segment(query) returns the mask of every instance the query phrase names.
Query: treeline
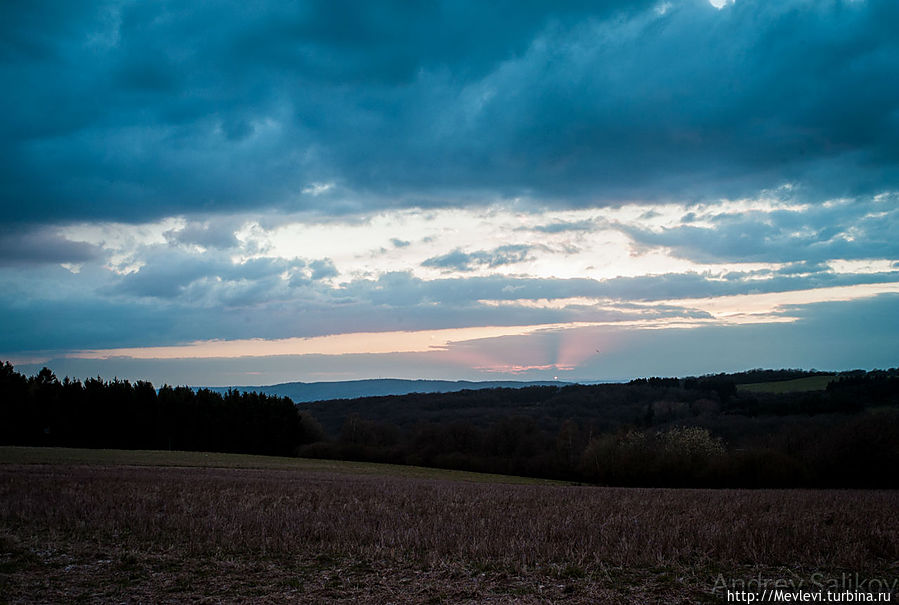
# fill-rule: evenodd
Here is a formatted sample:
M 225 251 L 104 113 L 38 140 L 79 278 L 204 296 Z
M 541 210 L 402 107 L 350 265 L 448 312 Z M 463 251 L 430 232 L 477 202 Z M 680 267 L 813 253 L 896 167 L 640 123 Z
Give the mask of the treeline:
M 596 434 L 621 429 L 700 422 L 729 440 L 769 430 L 764 419 L 771 417 L 818 416 L 829 414 L 853 414 L 870 407 L 899 403 L 896 370 L 843 373 L 824 390 L 786 393 L 769 393 L 738 390 L 737 386 L 758 375 L 779 376 L 785 381 L 816 374 L 792 370 L 777 371 L 755 370 L 747 373 L 680 378 L 640 378 L 625 384 L 546 386 L 469 390 L 447 393 L 419 393 L 305 403 L 301 406 L 317 419 L 329 435 L 338 438 L 347 419 L 356 416 L 394 426 L 402 433 L 419 424 L 441 424 L 466 423 L 484 429 L 511 416 L 532 417 L 542 431 L 557 432 L 565 421 L 573 421 Z M 759 419 L 752 422 L 738 422 L 747 418 Z
M 736 385 L 761 377 L 787 380 L 820 374 L 795 370 L 769 371 L 759 370 L 735 375 L 639 379 L 627 384 L 480 390 L 318 402 L 302 406 L 324 426 L 332 439 L 302 447 L 301 455 L 410 464 L 545 477 L 625 486 L 816 487 L 899 487 L 899 476 L 886 470 L 899 465 L 899 371 L 851 372 L 837 378 L 826 390 L 797 393 L 757 393 L 740 391 Z
M 747 418 L 729 418 L 719 424 L 700 417 L 682 424 L 637 425 L 597 434 L 590 425 L 566 420 L 556 432 L 543 429 L 533 417 L 510 416 L 482 428 L 469 423 L 422 423 L 403 429 L 388 423 L 354 416 L 347 419 L 337 438 L 306 445 L 299 450 L 302 456 L 383 462 L 540 477 L 622 486 L 712 487 L 836 487 L 899 488 L 899 476 L 893 471 L 899 463 L 899 410 L 891 409 L 869 414 L 859 413 L 840 418 L 828 416 L 795 418 L 781 425 L 765 421 L 753 428 Z M 720 424 L 739 436 L 741 427 L 753 429 L 730 443 L 704 425 Z
M 843 372 L 823 390 L 797 393 L 770 393 L 741 390 L 736 385 L 769 377 L 787 381 L 815 374 L 794 370 L 765 370 L 684 378 L 645 378 L 622 384 L 542 386 L 364 398 L 295 405 L 287 398 L 232 391 L 222 393 L 165 385 L 157 391 L 149 382 L 57 379 L 47 368 L 31 378 L 18 374 L 9 363 L 0 366 L 0 444 L 217 451 L 376 461 L 553 478 L 609 485 L 642 486 L 792 487 L 899 487 L 899 415 L 899 370 Z
M 830 373 L 816 370 L 788 369 L 763 369 L 759 368 L 737 373 L 710 375 L 701 378 L 707 380 L 716 379 L 720 379 L 732 382 L 736 384 L 754 384 L 766 382 L 774 382 L 791 380 L 816 376 L 823 376 L 830 375 Z
M 44 368 L 36 376 L 26 377 L 16 372 L 8 362 L 0 370 L 0 443 L 15 445 L 136 449 L 162 449 L 286 455 L 295 455 L 298 445 L 320 439 L 323 435 L 313 419 L 299 412 L 289 399 L 254 393 L 229 392 L 221 394 L 204 389 L 197 391 L 187 387 L 164 386 L 157 391 L 149 382 L 140 381 L 88 379 L 83 382 L 66 378 L 61 381 L 48 369 Z

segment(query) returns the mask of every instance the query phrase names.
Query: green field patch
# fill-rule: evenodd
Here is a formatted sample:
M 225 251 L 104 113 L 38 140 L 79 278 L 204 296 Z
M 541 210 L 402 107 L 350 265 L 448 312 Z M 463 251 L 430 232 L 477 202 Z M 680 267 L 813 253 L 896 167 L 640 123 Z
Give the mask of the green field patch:
M 253 469 L 338 473 L 358 475 L 370 475 L 490 483 L 545 485 L 566 485 L 566 482 L 533 478 L 445 469 L 377 463 L 223 453 L 145 450 L 88 449 L 72 448 L 0 446 L 0 464 L 58 464 L 81 465 L 183 467 Z
M 776 393 L 776 394 L 797 392 L 820 391 L 825 390 L 828 384 L 837 377 L 833 375 L 822 375 L 801 378 L 792 380 L 745 384 L 737 385 L 737 389 L 745 392 L 768 393 Z

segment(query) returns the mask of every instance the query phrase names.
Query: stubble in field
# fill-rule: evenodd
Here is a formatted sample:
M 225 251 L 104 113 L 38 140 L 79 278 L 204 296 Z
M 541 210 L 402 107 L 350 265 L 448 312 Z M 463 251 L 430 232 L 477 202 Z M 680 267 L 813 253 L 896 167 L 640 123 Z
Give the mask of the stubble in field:
M 479 484 L 419 479 L 276 470 L 79 466 L 7 465 L 0 467 L 0 546 L 2 550 L 2 594 L 9 602 L 249 600 L 263 601 L 464 602 L 564 600 L 568 602 L 718 600 L 711 591 L 716 578 L 837 576 L 846 572 L 895 577 L 899 548 L 899 496 L 893 492 L 677 490 Z

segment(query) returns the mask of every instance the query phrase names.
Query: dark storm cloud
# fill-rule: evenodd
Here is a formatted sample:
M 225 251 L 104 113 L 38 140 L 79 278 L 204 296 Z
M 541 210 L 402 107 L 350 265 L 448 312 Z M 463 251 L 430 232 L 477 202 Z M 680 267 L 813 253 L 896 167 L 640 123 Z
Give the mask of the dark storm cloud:
M 195 254 L 179 248 L 158 246 L 147 249 L 143 265 L 137 270 L 121 277 L 115 286 L 107 288 L 108 293 L 163 299 L 181 298 L 202 305 L 205 298 L 231 305 L 244 305 L 263 301 L 267 298 L 279 299 L 279 289 L 283 290 L 287 285 L 302 286 L 333 275 L 335 270 L 331 259 L 319 259 L 307 264 L 303 259 L 257 258 L 235 263 L 226 254 L 216 253 Z M 287 275 L 288 281 L 281 280 L 282 275 Z
M 332 260 L 327 258 L 313 261 L 309 266 L 312 271 L 311 276 L 312 280 L 319 280 L 337 276 L 339 273 Z
M 72 241 L 48 229 L 41 229 L 21 231 L 12 231 L 0 229 L 0 266 L 10 266 L 55 263 L 69 263 L 76 264 L 100 258 L 101 251 L 98 247 L 82 242 Z
M 172 337 L 177 338 L 191 331 L 178 314 L 169 315 L 171 308 L 154 304 L 147 304 L 131 301 L 110 300 L 94 296 L 63 300 L 39 300 L 23 305 L 6 297 L 0 298 L 0 308 L 7 323 L 0 335 L 0 350 L 6 352 L 57 349 L 74 349 L 104 346 L 127 346 L 139 343 L 149 345 L 170 343 Z M 192 319 L 202 319 L 197 312 L 192 312 Z
M 899 213 L 894 195 L 887 198 L 859 199 L 845 203 L 813 207 L 800 210 L 776 210 L 772 212 L 749 212 L 738 214 L 724 214 L 711 217 L 711 227 L 686 224 L 655 231 L 632 225 L 617 225 L 640 245 L 670 247 L 677 255 L 701 262 L 795 262 L 816 263 L 833 259 L 893 259 L 899 256 L 899 240 L 895 235 L 899 230 Z
M 779 275 L 785 275 L 789 276 L 807 274 L 812 274 L 816 273 L 827 272 L 828 268 L 826 264 L 804 261 L 800 262 L 790 263 L 774 271 L 773 273 Z
M 553 234 L 558 233 L 571 232 L 591 231 L 597 229 L 597 221 L 591 220 L 582 220 L 580 221 L 558 221 L 545 225 L 535 226 L 534 230 L 539 232 Z
M 499 266 L 523 262 L 530 259 L 529 253 L 533 247 L 525 245 L 505 245 L 490 251 L 478 251 L 466 253 L 458 249 L 446 254 L 426 259 L 421 266 L 460 271 L 472 271 L 480 267 L 487 267 L 494 268 Z
M 0 100 L 0 169 L 3 221 L 56 221 L 102 217 L 124 220 L 262 207 L 349 212 L 377 206 L 447 204 L 522 195 L 552 203 L 578 204 L 611 201 L 752 194 L 791 180 L 808 199 L 874 192 L 899 186 L 899 47 L 899 5 L 892 0 L 768 2 L 741 0 L 718 11 L 702 0 L 655 2 L 493 3 L 448 1 L 433 3 L 376 2 L 236 3 L 4 3 L 0 11 L 0 69 L 6 93 Z M 336 183 L 334 188 L 314 196 L 313 183 Z
M 193 244 L 208 248 L 224 249 L 236 247 L 239 243 L 235 235 L 236 225 L 226 221 L 222 224 L 198 223 L 191 223 L 180 229 L 166 232 L 165 237 L 172 243 Z

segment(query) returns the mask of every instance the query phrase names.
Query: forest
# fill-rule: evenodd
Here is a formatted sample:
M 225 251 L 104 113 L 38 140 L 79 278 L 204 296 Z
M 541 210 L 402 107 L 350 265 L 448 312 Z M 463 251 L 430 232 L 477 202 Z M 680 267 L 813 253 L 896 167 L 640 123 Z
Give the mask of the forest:
M 0 444 L 42 446 L 211 451 L 385 462 L 540 477 L 602 485 L 693 487 L 899 487 L 899 476 L 890 470 L 899 466 L 899 369 L 843 372 L 835 375 L 797 370 L 764 370 L 681 378 L 639 378 L 628 383 L 488 389 L 312 402 L 295 405 L 289 398 L 230 390 L 224 393 L 115 379 L 60 380 L 47 368 L 28 378 L 6 363 L 0 366 Z M 757 391 L 745 385 L 767 385 L 818 376 L 826 388 L 799 392 Z
M 24 377 L 7 362 L 0 367 L 0 444 L 16 445 L 235 452 L 288 456 L 295 455 L 298 445 L 319 437 L 308 437 L 304 432 L 303 417 L 290 399 L 232 391 L 222 394 L 203 389 L 196 391 L 188 387 L 164 386 L 157 390 L 150 382 L 89 378 L 83 382 L 66 378 L 61 381 L 46 367 L 33 377 Z

